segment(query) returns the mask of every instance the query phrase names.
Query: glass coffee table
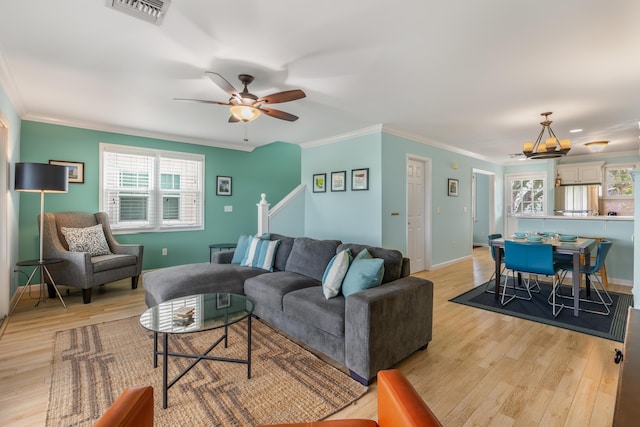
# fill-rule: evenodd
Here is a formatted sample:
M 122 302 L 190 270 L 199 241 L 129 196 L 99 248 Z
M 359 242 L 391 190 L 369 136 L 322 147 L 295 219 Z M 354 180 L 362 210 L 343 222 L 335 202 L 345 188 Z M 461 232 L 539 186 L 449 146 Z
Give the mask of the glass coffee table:
M 167 408 L 167 390 L 194 367 L 200 360 L 209 360 L 236 363 L 247 364 L 247 378 L 251 379 L 251 317 L 254 307 L 253 302 L 244 296 L 226 293 L 211 293 L 187 296 L 170 300 L 148 309 L 140 316 L 140 322 L 143 327 L 154 332 L 154 368 L 158 367 L 158 354 L 163 356 L 163 408 Z M 169 352 L 169 335 L 177 334 L 196 333 L 224 327 L 224 332 L 203 354 L 188 354 Z M 226 349 L 228 342 L 228 327 L 247 318 L 247 359 L 237 359 L 211 356 L 207 355 L 222 342 Z M 195 359 L 190 365 L 168 382 L 168 356 Z M 163 334 L 162 350 L 158 346 L 158 334 Z

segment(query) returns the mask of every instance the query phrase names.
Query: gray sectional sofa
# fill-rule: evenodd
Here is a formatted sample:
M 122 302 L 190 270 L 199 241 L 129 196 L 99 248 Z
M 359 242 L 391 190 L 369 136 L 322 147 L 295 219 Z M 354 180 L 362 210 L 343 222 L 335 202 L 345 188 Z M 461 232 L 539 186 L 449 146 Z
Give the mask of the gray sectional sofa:
M 192 264 L 165 268 L 144 273 L 142 278 L 147 306 L 152 306 L 177 297 L 194 294 L 215 292 L 244 294 L 255 303 L 254 315 L 347 367 L 352 377 L 366 385 L 379 371 L 388 368 L 420 349 L 425 349 L 432 338 L 433 282 L 409 275 L 409 260 L 398 251 L 355 244 L 344 244 L 335 240 L 319 240 L 303 237 L 294 238 L 273 233 L 269 239 L 280 241 L 276 252 L 273 272 L 231 263 L 234 251 L 214 252 L 210 263 Z M 352 294 L 345 298 L 341 294 L 327 300 L 323 294 L 321 283 L 324 272 L 332 257 L 348 247 L 354 255 L 366 247 L 373 257 L 384 259 L 384 273 L 382 285 Z

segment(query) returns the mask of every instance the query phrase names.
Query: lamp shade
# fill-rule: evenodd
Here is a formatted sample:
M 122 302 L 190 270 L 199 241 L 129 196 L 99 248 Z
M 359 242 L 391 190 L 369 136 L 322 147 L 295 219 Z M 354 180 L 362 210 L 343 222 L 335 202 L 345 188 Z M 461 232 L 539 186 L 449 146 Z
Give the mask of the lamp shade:
M 53 165 L 38 163 L 16 163 L 15 170 L 15 191 L 32 191 L 37 192 L 41 191 L 48 192 L 68 192 L 68 170 L 66 166 Z

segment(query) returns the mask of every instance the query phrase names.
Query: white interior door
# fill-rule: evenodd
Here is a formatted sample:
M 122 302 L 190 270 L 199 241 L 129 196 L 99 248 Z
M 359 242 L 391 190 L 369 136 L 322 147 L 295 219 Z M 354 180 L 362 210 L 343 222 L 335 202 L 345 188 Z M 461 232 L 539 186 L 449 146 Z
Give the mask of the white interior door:
M 425 227 L 426 223 L 425 218 L 425 163 L 414 159 L 408 159 L 407 168 L 407 242 L 408 258 L 410 259 L 411 273 L 424 270 L 426 268 L 425 257 L 426 240 Z

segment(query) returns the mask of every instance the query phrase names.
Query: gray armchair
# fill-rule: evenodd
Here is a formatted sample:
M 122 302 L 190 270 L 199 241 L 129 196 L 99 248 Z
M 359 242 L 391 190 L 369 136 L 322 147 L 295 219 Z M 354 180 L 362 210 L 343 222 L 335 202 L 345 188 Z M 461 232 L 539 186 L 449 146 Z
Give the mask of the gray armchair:
M 48 258 L 57 258 L 64 259 L 63 263 L 49 265 L 49 269 L 52 277 L 57 285 L 66 285 L 81 288 L 85 305 L 91 302 L 92 287 L 131 277 L 131 288 L 136 290 L 142 267 L 143 245 L 127 245 L 119 244 L 113 237 L 107 214 L 102 211 L 94 214 L 81 212 L 44 213 L 43 236 L 43 257 Z M 70 252 L 68 244 L 61 231 L 61 227 L 78 228 L 90 227 L 102 223 L 105 238 L 112 254 L 93 256 L 84 252 Z

